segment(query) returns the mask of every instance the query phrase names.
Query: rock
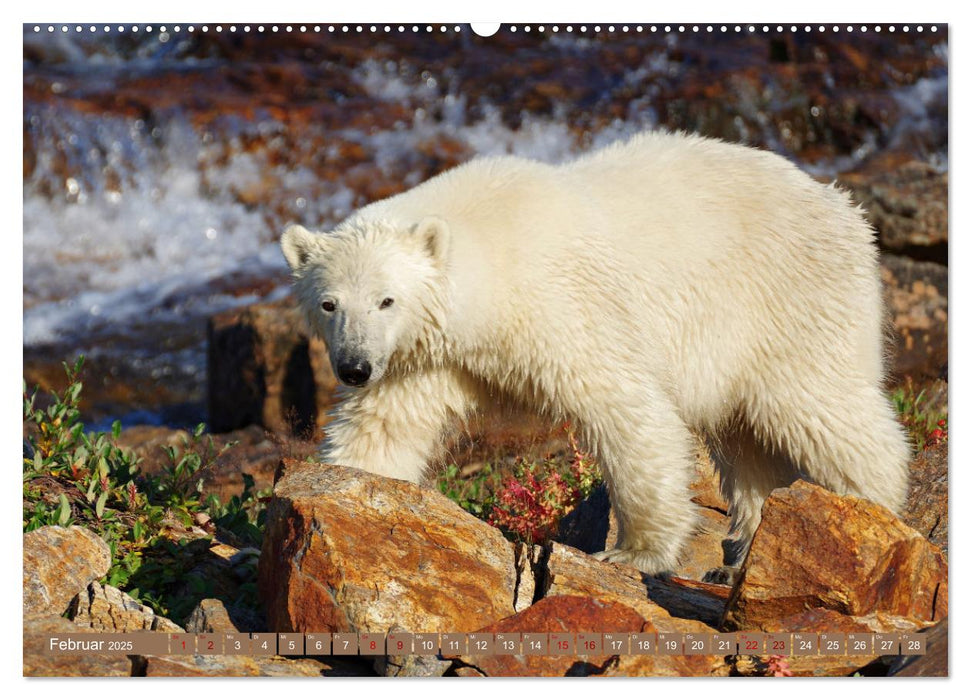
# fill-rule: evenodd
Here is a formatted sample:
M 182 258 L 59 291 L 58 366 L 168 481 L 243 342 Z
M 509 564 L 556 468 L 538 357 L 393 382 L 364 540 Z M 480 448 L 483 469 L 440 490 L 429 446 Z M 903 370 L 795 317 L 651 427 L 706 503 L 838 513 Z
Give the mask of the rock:
M 337 383 L 331 370 L 325 345 L 322 341 L 309 335 L 305 320 L 292 299 L 260 304 L 212 316 L 208 329 L 208 407 L 210 428 L 215 432 L 225 432 L 256 423 L 281 435 L 305 435 L 312 437 L 317 428 L 327 422 L 327 408 L 332 404 Z
M 162 632 L 185 632 L 182 628 L 166 618 L 156 615 L 152 609 L 142 604 L 127 594 L 114 587 L 93 582 L 72 600 L 68 612 L 70 619 L 79 625 L 101 631 L 122 633 L 146 630 Z
M 684 587 L 676 583 L 666 582 L 646 575 L 629 566 L 600 562 L 572 548 L 553 542 L 539 571 L 542 597 L 569 596 L 587 596 L 603 601 L 618 602 L 633 609 L 662 632 L 714 632 L 713 626 L 721 619 L 725 602 L 724 598 L 703 590 Z
M 948 677 L 948 619 L 946 618 L 939 623 L 927 630 L 927 647 L 925 655 L 912 655 L 897 657 L 891 662 L 888 675 L 911 677 Z
M 427 656 L 410 655 L 406 656 L 375 657 L 375 667 L 379 675 L 390 677 L 415 677 L 419 678 L 440 677 L 450 670 L 453 664 L 450 660 L 438 658 L 437 656 Z
M 194 633 L 205 633 L 258 632 L 266 629 L 265 622 L 258 611 L 249 609 L 239 604 L 226 605 L 222 600 L 214 598 L 205 598 L 199 602 L 186 619 L 186 631 Z
M 914 248 L 929 249 L 936 246 L 942 247 L 945 257 L 948 238 L 948 173 L 939 171 L 928 163 L 916 160 L 908 160 L 902 163 L 890 162 L 898 160 L 895 153 L 876 159 L 861 170 L 841 175 L 839 181 L 851 188 L 855 200 L 863 206 L 870 221 L 879 233 L 881 246 L 891 251 L 907 251 Z
M 541 575 L 538 570 L 544 557 L 544 549 L 538 545 L 529 546 L 518 543 L 515 548 L 517 581 L 514 603 L 514 608 L 517 613 L 530 606 L 535 600 L 537 596 L 536 584 L 538 575 Z
M 916 262 L 908 258 L 885 254 L 881 260 L 881 272 L 885 288 L 885 298 L 893 323 L 895 348 L 894 371 L 899 376 L 909 375 L 919 380 L 946 377 L 948 358 L 948 267 L 934 262 Z
M 727 674 L 727 667 L 719 657 L 705 656 L 621 656 L 608 654 L 588 655 L 497 655 L 488 656 L 466 655 L 452 658 L 455 662 L 454 672 L 470 669 L 477 674 L 502 677 L 517 676 L 589 676 L 593 675 L 646 676 L 702 676 Z M 493 634 L 503 632 L 528 633 L 576 632 L 581 630 L 593 633 L 614 632 L 626 633 L 637 632 L 655 633 L 658 629 L 632 608 L 614 601 L 606 601 L 584 596 L 563 595 L 543 599 L 521 612 L 487 626 L 479 631 Z
M 268 511 L 259 571 L 259 591 L 267 616 L 267 628 L 277 631 L 324 632 L 368 631 L 385 634 L 391 630 L 472 632 L 513 613 L 517 580 L 515 548 L 498 531 L 466 513 L 438 492 L 350 468 L 286 461 Z
M 916 456 L 910 466 L 911 477 L 908 497 L 902 516 L 904 522 L 925 536 L 932 543 L 941 548 L 942 552 L 946 555 L 948 550 L 948 449 L 946 445 L 940 444 L 928 448 Z
M 186 631 L 197 634 L 204 633 L 234 633 L 240 631 L 233 622 L 223 602 L 217 599 L 202 599 L 186 621 Z
M 91 582 L 106 575 L 111 565 L 111 552 L 104 540 L 86 528 L 73 526 L 67 528 L 56 526 L 45 526 L 23 534 L 23 615 L 60 615 L 65 611 L 73 598 Z
M 25 617 L 23 628 L 23 677 L 85 677 L 128 676 L 132 675 L 132 660 L 125 655 L 87 653 L 71 654 L 52 654 L 49 650 L 49 636 L 72 634 L 79 635 L 90 632 L 59 615 Z
M 855 617 L 880 612 L 922 621 L 937 621 L 947 615 L 947 564 L 940 550 L 881 506 L 850 496 L 840 497 L 817 486 L 799 480 L 790 487 L 775 490 L 764 503 L 762 520 L 726 609 L 725 624 L 734 629 L 763 629 L 777 620 L 811 608 L 824 608 Z

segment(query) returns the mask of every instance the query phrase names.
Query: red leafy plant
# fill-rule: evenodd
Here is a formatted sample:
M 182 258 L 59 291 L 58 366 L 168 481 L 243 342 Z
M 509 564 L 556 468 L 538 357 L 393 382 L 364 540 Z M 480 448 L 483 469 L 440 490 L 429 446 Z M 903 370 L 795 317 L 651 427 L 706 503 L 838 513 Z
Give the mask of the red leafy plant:
M 558 470 L 554 462 L 534 463 L 522 461 L 517 464 L 512 475 L 506 478 L 497 491 L 487 522 L 501 529 L 514 539 L 530 544 L 545 542 L 556 532 L 560 519 L 593 490 L 601 481 L 601 474 L 591 456 L 580 450 L 574 432 L 566 428 L 572 454 L 566 467 Z

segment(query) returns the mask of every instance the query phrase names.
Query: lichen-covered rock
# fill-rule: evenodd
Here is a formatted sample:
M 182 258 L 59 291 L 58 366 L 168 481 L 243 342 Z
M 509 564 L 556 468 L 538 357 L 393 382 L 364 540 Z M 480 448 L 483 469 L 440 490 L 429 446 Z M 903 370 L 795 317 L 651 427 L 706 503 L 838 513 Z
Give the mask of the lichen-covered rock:
M 101 631 L 118 633 L 139 631 L 178 632 L 186 631 L 169 619 L 156 615 L 153 610 L 115 587 L 92 582 L 71 601 L 68 613 L 71 620 L 81 626 Z
M 109 547 L 101 537 L 83 527 L 73 526 L 67 528 L 56 526 L 45 526 L 23 534 L 23 615 L 60 615 L 66 610 L 72 599 L 91 582 L 106 575 L 111 565 L 111 555 Z
M 872 613 L 866 616 L 855 616 L 843 615 L 833 610 L 815 608 L 767 623 L 764 627 L 765 632 L 783 634 L 804 632 L 813 633 L 861 633 L 865 635 L 882 632 L 890 633 L 913 632 L 921 626 L 913 620 L 883 613 Z M 855 654 L 848 651 L 844 654 L 829 654 L 787 655 L 786 665 L 793 676 L 820 677 L 847 676 L 868 665 L 878 661 L 881 655 L 878 649 L 866 654 Z M 765 675 L 768 654 L 755 657 L 740 656 L 734 662 L 732 670 L 740 675 Z
M 266 611 L 268 628 L 277 631 L 329 632 L 365 631 L 384 633 L 397 629 L 412 632 L 471 632 L 515 612 L 517 577 L 515 548 L 498 531 L 466 513 L 442 495 L 407 482 L 385 478 L 354 469 L 309 463 L 287 462 L 269 508 L 259 567 L 259 590 Z
M 801 481 L 788 488 L 775 490 L 765 502 L 762 520 L 727 607 L 725 621 L 729 627 L 740 629 L 765 628 L 776 620 L 813 608 L 830 609 L 846 615 L 859 616 L 880 612 L 926 622 L 942 619 L 947 613 L 947 564 L 940 550 L 881 506 L 850 496 L 838 496 L 819 487 Z

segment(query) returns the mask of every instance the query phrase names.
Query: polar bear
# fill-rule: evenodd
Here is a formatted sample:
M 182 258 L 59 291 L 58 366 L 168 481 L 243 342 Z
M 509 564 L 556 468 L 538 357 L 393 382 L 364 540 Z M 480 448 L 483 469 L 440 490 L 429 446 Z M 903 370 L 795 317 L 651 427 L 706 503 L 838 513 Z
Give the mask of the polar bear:
M 777 154 L 685 134 L 646 133 L 556 166 L 512 156 L 477 158 L 396 196 L 365 206 L 328 233 L 314 234 L 299 226 L 288 227 L 280 240 L 300 302 L 315 332 L 325 339 L 336 376 L 353 389 L 336 411 L 320 455 L 324 460 L 418 483 L 449 425 L 502 395 L 556 419 L 571 421 L 602 467 L 618 522 L 618 547 L 596 555 L 653 574 L 672 571 L 696 521 L 690 496 L 695 432 L 710 440 L 732 519 L 724 563 L 739 565 L 758 525 L 763 501 L 771 490 L 805 477 L 839 493 L 859 495 L 896 510 L 906 496 L 909 446 L 883 391 L 883 314 L 874 231 L 842 190 L 819 184 Z

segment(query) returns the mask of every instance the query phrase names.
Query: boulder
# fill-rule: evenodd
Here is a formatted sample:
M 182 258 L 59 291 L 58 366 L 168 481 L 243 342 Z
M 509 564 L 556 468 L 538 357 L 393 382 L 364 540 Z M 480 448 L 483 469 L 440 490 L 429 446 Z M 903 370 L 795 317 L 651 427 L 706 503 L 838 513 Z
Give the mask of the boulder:
M 75 624 L 100 631 L 121 633 L 138 631 L 181 632 L 185 631 L 169 619 L 156 615 L 153 610 L 115 587 L 93 582 L 74 598 L 69 607 L 68 615 Z
M 800 480 L 790 487 L 775 490 L 763 505 L 763 517 L 726 608 L 725 625 L 734 629 L 764 629 L 778 620 L 812 608 L 830 609 L 845 615 L 860 616 L 880 612 L 926 622 L 942 619 L 947 613 L 947 563 L 940 550 L 882 506 L 851 496 L 840 496 Z
M 719 656 L 669 656 L 661 655 L 639 656 L 602 654 L 530 655 L 526 654 L 466 655 L 454 657 L 454 672 L 472 670 L 459 675 L 469 675 L 533 677 L 610 675 L 615 676 L 694 676 L 727 675 L 727 667 Z M 657 633 L 657 628 L 634 609 L 621 603 L 584 596 L 561 595 L 543 599 L 521 612 L 487 626 L 479 631 L 487 633 L 571 633 L 583 632 Z
M 367 631 L 385 634 L 396 629 L 412 632 L 471 632 L 515 612 L 517 584 L 517 559 L 514 547 L 498 531 L 470 515 L 436 491 L 350 468 L 286 461 L 268 510 L 259 570 L 259 591 L 266 612 L 268 628 L 276 631 L 323 632 Z
M 599 600 L 617 602 L 631 608 L 662 632 L 713 632 L 723 613 L 728 587 L 702 584 L 698 587 L 689 587 L 675 580 L 665 581 L 646 575 L 627 565 L 601 562 L 574 549 L 557 543 L 552 543 L 538 571 L 542 598 L 561 596 L 588 596 Z M 724 594 L 718 595 L 711 591 L 724 588 Z
M 99 536 L 83 527 L 73 526 L 67 528 L 56 526 L 45 526 L 23 534 L 23 615 L 60 615 L 66 610 L 73 598 L 91 582 L 106 575 L 111 565 L 111 552 L 106 542 Z
M 223 433 L 256 423 L 278 434 L 313 437 L 316 429 L 327 422 L 327 409 L 333 402 L 337 382 L 331 370 L 325 344 L 308 333 L 306 322 L 292 297 L 280 301 L 255 305 L 214 315 L 208 324 L 208 409 L 210 430 Z

